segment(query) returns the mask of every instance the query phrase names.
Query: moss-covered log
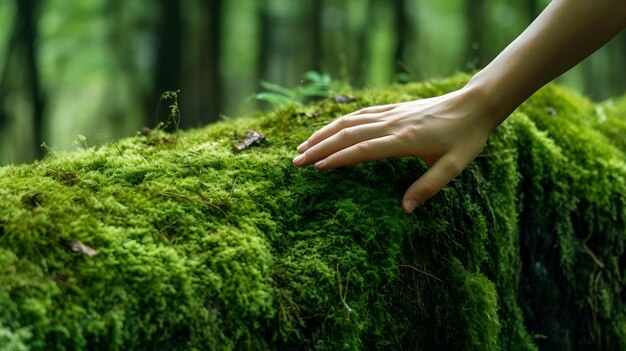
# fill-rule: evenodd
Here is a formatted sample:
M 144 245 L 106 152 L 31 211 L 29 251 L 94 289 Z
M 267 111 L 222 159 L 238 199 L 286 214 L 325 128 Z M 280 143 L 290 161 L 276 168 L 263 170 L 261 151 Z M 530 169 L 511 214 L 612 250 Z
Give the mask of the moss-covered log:
M 461 87 L 466 77 L 375 90 L 343 92 L 357 99 L 342 105 L 331 100 L 218 123 L 205 128 L 166 135 L 158 131 L 79 152 L 57 154 L 38 163 L 0 168 L 0 350 L 195 350 L 401 350 L 438 350 L 626 349 L 626 197 L 626 99 L 598 105 L 556 86 L 547 86 L 523 105 L 494 133 L 483 152 L 457 179 L 412 215 L 404 214 L 399 201 L 406 187 L 426 170 L 422 162 L 411 158 L 385 160 L 327 172 L 292 167 L 295 146 L 320 125 L 360 107 L 432 96 Z M 268 142 L 236 152 L 233 147 L 247 130 L 260 131 Z

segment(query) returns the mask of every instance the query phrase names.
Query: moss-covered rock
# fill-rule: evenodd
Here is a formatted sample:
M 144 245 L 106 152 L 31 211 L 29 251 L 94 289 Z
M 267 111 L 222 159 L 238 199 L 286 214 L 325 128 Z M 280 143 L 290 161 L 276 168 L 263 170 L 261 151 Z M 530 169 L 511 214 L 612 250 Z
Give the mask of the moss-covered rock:
M 556 86 L 547 86 L 523 105 L 493 134 L 482 154 L 444 190 L 410 216 L 401 211 L 400 198 L 407 186 L 426 169 L 421 161 L 410 158 L 386 160 L 326 172 L 292 167 L 296 145 L 322 124 L 359 107 L 438 95 L 462 86 L 468 77 L 461 76 L 445 80 L 374 90 L 345 92 L 357 101 L 341 105 L 332 101 L 225 121 L 200 129 L 181 132 L 176 136 L 155 132 L 78 152 L 57 154 L 43 161 L 0 169 L 0 350 L 157 350 L 274 350 L 449 349 L 453 350 L 626 349 L 626 198 L 626 99 L 598 105 Z M 268 138 L 264 144 L 236 152 L 233 147 L 246 130 L 258 130 Z

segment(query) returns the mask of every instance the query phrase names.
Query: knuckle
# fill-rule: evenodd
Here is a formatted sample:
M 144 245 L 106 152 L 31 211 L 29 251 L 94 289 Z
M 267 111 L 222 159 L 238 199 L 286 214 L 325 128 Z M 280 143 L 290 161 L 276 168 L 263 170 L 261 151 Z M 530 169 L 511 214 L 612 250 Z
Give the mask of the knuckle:
M 401 120 L 405 117 L 402 115 L 399 116 L 397 115 L 403 112 L 395 107 L 392 108 L 386 109 L 379 112 L 384 118 L 389 118 L 394 116 L 398 116 L 397 119 L 397 120 Z
M 354 133 L 354 130 L 351 128 L 345 128 L 347 129 L 342 129 L 339 133 L 339 137 L 342 138 L 342 139 L 351 137 Z
M 406 126 L 408 127 L 404 127 L 397 133 L 397 137 L 400 139 L 410 139 L 416 136 L 418 132 L 418 128 L 414 126 Z
M 384 123 L 386 127 L 393 127 L 397 125 L 400 120 L 399 118 L 391 118 L 391 117 L 384 120 Z
M 356 146 L 357 150 L 360 152 L 366 153 L 370 151 L 371 150 L 371 146 L 370 142 L 366 141 L 356 144 Z
M 384 119 L 385 124 L 390 127 L 394 126 L 394 127 L 399 125 L 409 117 L 409 114 L 401 109 L 395 107 L 391 109 L 380 113 L 381 119 Z
M 351 118 L 349 117 L 341 117 L 341 118 L 337 120 L 337 125 L 342 128 L 347 127 L 349 126 L 351 122 Z

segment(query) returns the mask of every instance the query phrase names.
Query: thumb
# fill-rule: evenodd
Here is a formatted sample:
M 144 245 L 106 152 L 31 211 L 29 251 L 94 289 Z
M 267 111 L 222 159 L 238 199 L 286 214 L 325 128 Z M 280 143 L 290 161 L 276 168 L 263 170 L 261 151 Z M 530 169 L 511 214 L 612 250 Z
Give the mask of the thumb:
M 459 175 L 467 164 L 463 162 L 458 162 L 458 157 L 451 152 L 449 152 L 443 156 L 425 173 L 408 188 L 403 197 L 403 208 L 408 213 L 412 213 L 416 207 L 422 204 L 436 194 L 448 183 L 454 178 Z

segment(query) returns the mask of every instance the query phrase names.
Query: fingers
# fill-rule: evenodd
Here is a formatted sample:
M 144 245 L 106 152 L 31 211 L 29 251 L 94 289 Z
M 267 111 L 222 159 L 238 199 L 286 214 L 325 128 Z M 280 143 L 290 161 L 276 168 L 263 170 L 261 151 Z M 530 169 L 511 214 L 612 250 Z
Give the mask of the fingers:
M 408 149 L 405 143 L 399 141 L 396 135 L 389 135 L 371 140 L 363 141 L 339 151 L 314 164 L 317 169 L 328 169 L 341 167 L 355 164 L 363 162 L 377 160 L 386 158 L 404 156 L 408 155 Z
M 303 154 L 297 157 L 294 161 L 294 165 L 299 166 L 307 166 L 327 157 L 332 154 L 349 147 L 365 141 L 375 139 L 386 136 L 385 122 L 376 122 L 343 129 L 306 150 Z
M 378 122 L 382 119 L 378 114 L 389 111 L 395 108 L 398 104 L 375 106 L 362 109 L 342 117 L 330 123 L 310 136 L 308 140 L 301 144 L 297 149 L 301 154 L 311 147 L 317 144 L 323 140 L 335 134 L 341 130 L 359 125 Z
M 403 204 L 404 210 L 408 213 L 412 213 L 416 207 L 422 204 L 436 194 L 447 184 L 453 179 L 458 176 L 471 160 L 465 162 L 459 160 L 459 156 L 453 152 L 449 152 L 436 161 L 433 165 L 427 172 L 410 186 L 404 195 L 403 200 Z
M 387 104 L 389 105 L 385 105 L 373 106 L 361 109 L 353 112 L 347 115 L 348 116 L 360 115 L 367 114 L 374 114 L 386 112 L 391 110 L 398 106 L 400 104 Z
M 377 116 L 372 114 L 366 114 L 364 115 L 344 116 L 328 124 L 310 136 L 308 140 L 301 144 L 297 149 L 301 153 L 302 153 L 323 140 L 339 132 L 340 130 L 360 125 L 378 122 L 381 119 Z

